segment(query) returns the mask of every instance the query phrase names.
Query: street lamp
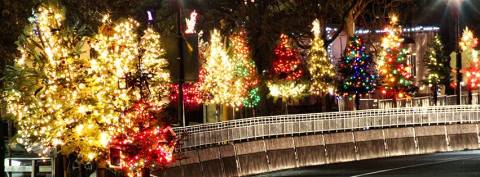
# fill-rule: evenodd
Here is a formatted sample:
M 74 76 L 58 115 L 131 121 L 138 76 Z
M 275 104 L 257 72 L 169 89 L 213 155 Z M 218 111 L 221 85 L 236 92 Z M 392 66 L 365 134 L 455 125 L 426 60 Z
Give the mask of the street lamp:
M 460 15 L 460 10 L 463 0 L 448 0 L 448 4 L 449 6 L 452 2 L 453 4 L 453 10 L 450 10 L 453 12 L 455 23 L 455 52 L 457 53 L 456 58 L 456 85 L 456 89 L 457 91 L 461 92 L 461 89 L 462 75 L 460 72 L 462 65 L 460 49 L 459 45 L 460 37 L 460 19 L 459 21 Z M 457 104 L 461 104 L 461 94 L 459 93 L 457 96 Z

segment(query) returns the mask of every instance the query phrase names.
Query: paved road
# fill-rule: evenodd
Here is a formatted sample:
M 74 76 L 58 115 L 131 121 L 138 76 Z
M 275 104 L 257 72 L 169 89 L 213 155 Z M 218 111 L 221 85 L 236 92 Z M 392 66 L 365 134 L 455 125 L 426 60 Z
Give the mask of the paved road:
M 480 150 L 475 151 L 469 151 L 442 153 L 414 156 L 409 156 L 390 158 L 366 160 L 354 162 L 316 166 L 294 169 L 275 172 L 258 175 L 255 177 L 480 177 Z

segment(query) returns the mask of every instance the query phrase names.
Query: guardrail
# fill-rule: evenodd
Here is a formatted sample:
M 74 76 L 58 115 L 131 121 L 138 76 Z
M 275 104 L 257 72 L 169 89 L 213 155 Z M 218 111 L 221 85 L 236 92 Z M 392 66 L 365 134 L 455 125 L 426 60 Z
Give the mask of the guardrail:
M 7 175 L 7 177 L 25 177 L 29 176 L 33 177 L 42 176 L 53 176 L 53 172 L 52 159 L 50 158 L 39 158 L 34 157 L 30 158 L 5 158 L 5 171 Z
M 208 145 L 219 144 L 250 139 L 284 135 L 291 135 L 308 133 L 338 131 L 346 131 L 363 129 L 406 126 L 457 123 L 472 123 L 480 121 L 480 105 L 454 105 L 452 106 L 407 107 L 401 108 L 378 109 L 321 113 L 285 115 L 259 117 L 204 124 L 175 128 L 175 132 L 188 132 L 188 136 L 183 144 L 183 148 L 193 148 Z

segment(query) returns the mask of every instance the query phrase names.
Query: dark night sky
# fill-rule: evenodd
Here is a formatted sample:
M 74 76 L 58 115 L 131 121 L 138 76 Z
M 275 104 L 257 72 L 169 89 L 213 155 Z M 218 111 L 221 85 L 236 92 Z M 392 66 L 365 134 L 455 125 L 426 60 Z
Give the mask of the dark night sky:
M 412 18 L 413 24 L 420 25 L 439 25 L 441 29 L 441 35 L 445 43 L 447 51 L 451 51 L 453 49 L 455 42 L 455 19 L 452 14 L 456 7 L 454 2 L 459 0 L 419 0 L 421 5 L 413 12 L 409 12 L 412 14 Z M 461 7 L 460 15 L 461 29 L 462 30 L 467 26 L 474 31 L 477 36 L 480 34 L 480 0 L 463 0 Z

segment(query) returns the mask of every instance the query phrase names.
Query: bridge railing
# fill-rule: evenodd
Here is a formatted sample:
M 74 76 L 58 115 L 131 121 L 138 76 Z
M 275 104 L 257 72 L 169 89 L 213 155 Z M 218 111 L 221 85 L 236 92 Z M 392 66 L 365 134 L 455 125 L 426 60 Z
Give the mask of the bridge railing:
M 443 95 L 437 97 L 437 101 L 435 106 L 433 97 L 429 96 L 421 97 L 416 97 L 405 99 L 396 99 L 396 107 L 419 107 L 436 106 L 457 105 L 457 100 L 456 102 L 457 96 L 455 95 Z M 360 107 L 363 111 L 363 109 L 382 109 L 393 108 L 393 99 L 360 99 Z M 353 103 L 346 104 L 348 102 L 344 99 L 339 99 L 338 102 L 338 107 L 339 111 L 345 111 L 354 109 Z M 478 94 L 479 93 L 472 93 L 472 104 L 480 104 L 480 100 Z M 461 95 L 461 104 L 466 104 L 470 101 L 468 101 L 468 95 Z
M 234 141 L 275 136 L 300 134 L 318 132 L 342 131 L 359 130 L 373 128 L 394 127 L 420 125 L 459 123 L 471 123 L 480 121 L 480 105 L 456 105 L 452 106 L 407 107 L 401 108 L 375 109 L 355 111 L 351 111 L 320 113 L 285 115 L 271 116 L 242 119 L 213 123 L 174 128 L 176 132 L 188 132 L 188 136 L 181 148 L 191 148 L 208 145 L 226 143 Z

